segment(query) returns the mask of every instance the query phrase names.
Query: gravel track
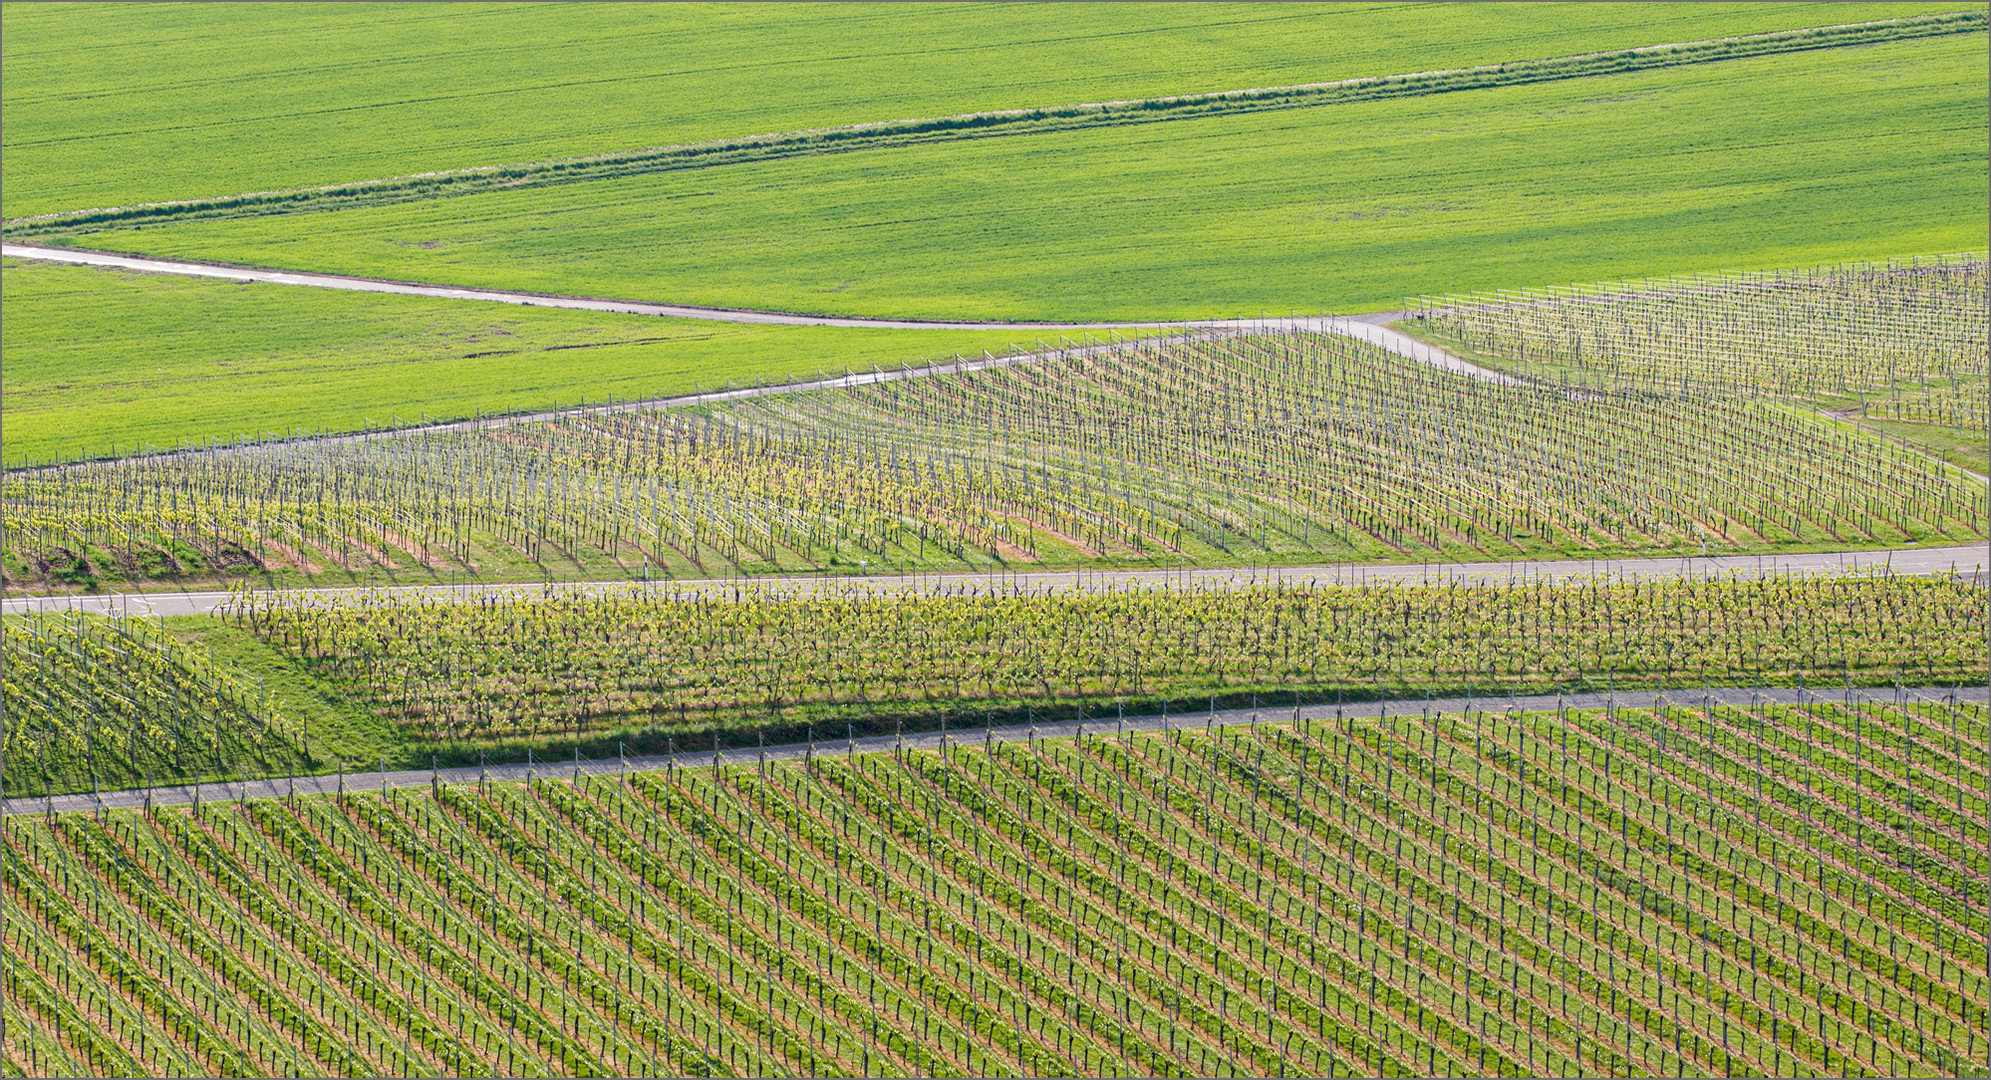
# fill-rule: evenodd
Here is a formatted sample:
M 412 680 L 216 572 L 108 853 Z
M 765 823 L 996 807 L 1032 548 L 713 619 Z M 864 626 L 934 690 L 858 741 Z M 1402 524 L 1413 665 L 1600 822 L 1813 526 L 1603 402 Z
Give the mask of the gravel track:
M 384 770 L 254 779 L 56 796 L 26 796 L 5 799 L 4 815 L 134 808 L 412 788 L 445 783 L 619 775 L 624 772 L 703 767 L 760 760 L 797 760 L 808 756 L 884 752 L 900 747 L 933 750 L 944 746 L 971 747 L 1045 737 L 1102 736 L 1119 731 L 1156 731 L 1283 721 L 1485 710 L 1638 707 L 1653 703 L 1690 707 L 1822 702 L 1986 702 L 1991 692 L 1982 686 L 1959 688 L 1914 688 L 1893 691 L 1849 690 L 1822 693 L 1792 688 L 1725 688 L 1508 697 L 1389 700 L 1289 707 L 1269 700 L 1256 709 L 1194 710 L 1169 716 L 1098 717 L 1085 720 L 820 741 L 727 751 L 698 751 L 603 760 L 575 759 L 422 770 Z
M 1051 350 L 951 361 L 914 367 L 851 373 L 823 379 L 720 388 L 665 398 L 641 399 L 410 426 L 378 431 L 309 436 L 280 440 L 285 445 L 329 445 L 421 434 L 459 433 L 609 414 L 701 405 L 764 396 L 850 388 L 941 375 L 960 374 L 1032 363 L 1050 356 L 1065 357 L 1093 355 L 1128 347 L 1128 343 L 1064 346 Z M 1363 317 L 1334 317 L 1305 320 L 1274 320 L 1254 325 L 1252 330 L 1230 328 L 1202 329 L 1188 328 L 1163 340 L 1206 340 L 1249 333 L 1272 323 L 1310 323 L 1309 329 L 1345 334 L 1441 369 L 1505 385 L 1520 385 L 1520 380 L 1469 364 Z M 150 451 L 99 460 L 159 459 L 232 452 L 236 445 L 224 444 L 208 447 Z M 70 464 L 31 465 L 11 471 L 40 472 L 67 468 Z
M 735 588 L 805 591 L 826 585 L 889 592 L 957 591 L 998 586 L 1039 593 L 1165 585 L 1216 591 L 1279 583 L 1293 585 L 1494 584 L 1606 574 L 1641 580 L 1808 573 L 1884 569 L 1899 575 L 1922 576 L 1958 573 L 1983 579 L 1991 564 L 1991 552 L 1981 545 L 1864 551 L 1759 555 L 1547 560 L 1475 563 L 1369 564 L 1311 566 L 1050 571 L 1042 572 L 686 579 L 645 582 L 623 579 L 589 582 L 390 586 L 381 588 L 332 587 L 283 590 L 331 599 L 376 592 L 402 599 L 469 600 L 492 595 L 524 596 L 650 590 L 665 594 L 721 593 Z M 75 611 L 87 613 L 168 616 L 215 614 L 234 595 L 223 590 L 14 597 L 0 602 L 0 614 Z

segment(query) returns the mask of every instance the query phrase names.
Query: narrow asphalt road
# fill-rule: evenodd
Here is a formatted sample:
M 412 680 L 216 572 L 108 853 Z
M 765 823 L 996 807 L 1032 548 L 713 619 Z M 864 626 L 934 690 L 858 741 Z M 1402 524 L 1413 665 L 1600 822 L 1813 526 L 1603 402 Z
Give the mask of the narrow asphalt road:
M 6 798 L 4 815 L 133 808 L 399 789 L 494 780 L 562 779 L 759 761 L 804 759 L 810 756 L 884 752 L 899 748 L 983 747 L 1043 737 L 1106 736 L 1121 731 L 1148 731 L 1407 714 L 1650 706 L 1656 702 L 1690 708 L 1719 705 L 1794 704 L 1813 701 L 1875 703 L 1987 702 L 1986 686 L 1959 688 L 1864 689 L 1821 692 L 1788 688 L 1728 688 L 1490 697 L 1300 704 L 1269 700 L 1256 709 L 1207 710 L 1187 701 L 1188 712 L 1132 717 L 1099 716 L 1087 720 L 849 739 L 825 738 L 812 743 L 599 760 L 581 759 L 512 763 L 425 770 L 364 771 L 364 763 L 354 763 L 359 771 L 65 795 Z
M 1899 575 L 1924 576 L 1955 572 L 1982 578 L 1991 565 L 1991 553 L 1984 544 L 1853 552 L 1497 562 L 1059 571 L 988 574 L 734 578 L 645 582 L 625 580 L 532 584 L 415 585 L 368 589 L 347 587 L 283 590 L 289 594 L 308 594 L 329 600 L 378 592 L 404 599 L 469 600 L 488 595 L 608 592 L 647 589 L 663 593 L 712 593 L 737 588 L 803 591 L 825 585 L 889 592 L 957 591 L 998 586 L 1040 593 L 1165 585 L 1202 589 L 1235 589 L 1259 584 L 1362 585 L 1437 583 L 1492 584 L 1606 574 L 1641 579 L 1763 575 L 1885 569 Z M 233 595 L 219 590 L 17 597 L 0 602 L 0 613 L 13 615 L 39 611 L 81 611 L 87 613 L 173 616 L 213 614 Z

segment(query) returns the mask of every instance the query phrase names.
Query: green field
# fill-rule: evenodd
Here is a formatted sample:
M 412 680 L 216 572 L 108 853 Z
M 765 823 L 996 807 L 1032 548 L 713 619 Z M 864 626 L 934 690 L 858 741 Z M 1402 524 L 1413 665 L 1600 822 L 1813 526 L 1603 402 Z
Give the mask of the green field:
M 86 233 L 70 243 L 400 278 L 802 311 L 1014 319 L 1149 318 L 1391 308 L 1411 293 L 1976 247 L 1985 228 L 1986 152 L 1973 134 L 1986 126 L 1985 35 L 1973 33 L 1426 96 L 830 154 L 323 212 Z M 1441 37 L 1421 9 L 1078 9 L 1051 34 L 1047 11 L 815 9 L 789 20 L 731 8 L 670 24 L 609 6 L 556 15 L 511 8 L 355 9 L 340 21 L 276 9 L 231 9 L 235 34 L 203 36 L 201 18 L 179 8 L 6 7 L 8 215 L 592 153 L 848 122 L 1402 72 L 1930 12 L 1944 5 L 1759 5 L 1716 9 L 1636 6 L 1451 11 Z M 1015 334 L 729 328 L 574 313 L 463 310 L 446 302 L 325 295 L 9 263 L 5 464 L 308 428 L 339 431 L 680 391 L 702 385 L 1003 349 Z M 680 59 L 723 39 L 748 44 L 756 61 L 685 66 Z M 709 109 L 658 108 L 644 93 L 602 99 L 609 85 L 641 86 Z M 878 48 L 876 34 L 912 25 L 931 32 L 916 49 Z M 945 81 L 876 77 L 910 63 L 950 72 Z M 1059 34 L 1094 49 L 1077 65 L 1042 43 Z M 164 55 L 213 79 L 172 78 L 144 58 Z M 616 29 L 616 69 L 584 43 Z M 417 131 L 408 110 L 452 118 Z M 90 36 L 63 35 L 87 11 Z
M 1987 228 L 1985 34 L 1975 33 L 1422 97 L 820 156 L 290 216 L 195 222 L 87 234 L 87 247 L 457 284 L 838 314 L 1019 319 L 1138 319 L 1393 308 L 1414 292 L 1526 286 L 1673 271 L 1746 268 L 1977 248 Z
M 352 431 L 440 419 L 547 409 L 578 402 L 659 397 L 736 382 L 813 377 L 821 370 L 887 368 L 1033 343 L 1037 335 L 1024 333 L 755 326 L 185 278 L 6 259 L 0 287 L 6 308 L 5 465 L 177 446 L 181 440 L 228 439 L 307 430 Z
M 460 5 L 437 9 L 328 4 L 309 8 L 9 4 L 3 9 L 8 217 L 350 181 L 864 122 L 1376 76 L 1954 10 L 1958 3 L 1753 4 L 1715 7 L 1650 4 L 1456 8 L 1438 19 L 1422 5 L 1294 6 L 1271 10 L 1239 5 L 1022 8 L 976 5 L 810 8 Z
M 1983 706 L 1824 700 L 1797 707 L 1654 707 L 1327 720 L 1006 743 L 536 782 L 439 785 L 436 790 L 9 818 L 5 825 L 7 1072 L 19 1075 L 314 1075 L 1961 1076 L 1988 1068 L 1986 719 Z

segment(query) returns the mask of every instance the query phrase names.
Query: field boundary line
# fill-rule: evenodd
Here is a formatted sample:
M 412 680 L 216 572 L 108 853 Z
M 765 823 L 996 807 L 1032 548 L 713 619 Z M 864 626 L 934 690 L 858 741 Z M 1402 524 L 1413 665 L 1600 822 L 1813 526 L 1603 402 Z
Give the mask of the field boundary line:
M 1973 9 L 1858 23 L 1810 27 L 1439 70 L 1270 87 L 860 123 L 544 161 L 474 167 L 310 187 L 49 213 L 4 220 L 0 229 L 13 236 L 46 235 L 133 223 L 268 216 L 424 200 L 516 187 L 576 182 L 842 152 L 1391 99 L 1658 69 L 1718 61 L 1980 31 L 1991 25 L 1991 14 Z
M 350 773 L 298 775 L 48 796 L 21 796 L 4 799 L 5 816 L 276 799 L 296 796 L 373 793 L 443 784 L 618 776 L 627 773 L 888 752 L 899 749 L 930 750 L 1052 738 L 1195 729 L 1430 713 L 1459 714 L 1477 710 L 1539 712 L 1564 709 L 1645 708 L 1658 701 L 1671 706 L 1794 704 L 1846 702 L 1899 704 L 1910 700 L 1977 704 L 1991 702 L 1991 688 L 1914 686 L 1882 692 L 1865 686 L 1833 691 L 1782 687 L 1707 687 L 1434 699 L 1411 698 L 1290 706 L 1267 702 L 1260 706 L 1119 718 L 1111 717 L 849 738 L 826 737 L 820 740 L 761 747 L 596 759 L 368 772 L 363 761 Z

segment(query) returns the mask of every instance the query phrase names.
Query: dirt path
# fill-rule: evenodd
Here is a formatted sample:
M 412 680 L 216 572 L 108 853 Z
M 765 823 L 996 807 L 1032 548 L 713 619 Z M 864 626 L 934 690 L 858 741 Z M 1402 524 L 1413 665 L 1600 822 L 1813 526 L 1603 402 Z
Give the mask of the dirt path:
M 902 575 L 729 578 L 644 582 L 621 579 L 593 582 L 425 585 L 372 588 L 334 587 L 283 590 L 334 599 L 368 592 L 405 599 L 470 600 L 489 595 L 537 596 L 552 594 L 650 590 L 663 594 L 719 594 L 735 588 L 806 591 L 829 584 L 888 593 L 1002 587 L 1041 593 L 1168 585 L 1190 589 L 1227 590 L 1263 584 L 1366 585 L 1436 583 L 1493 584 L 1607 574 L 1639 579 L 1701 578 L 1733 574 L 1746 576 L 1884 569 L 1895 574 L 1921 576 L 1960 573 L 1982 579 L 1991 566 L 1991 552 L 1983 545 L 1762 555 L 1578 559 L 1496 562 L 1048 571 L 1042 572 Z M 0 602 L 0 614 L 61 611 L 146 616 L 207 615 L 221 610 L 233 594 L 221 590 L 14 597 Z
M 1338 318 L 1228 319 L 1151 322 L 1037 322 L 928 320 L 830 316 L 681 305 L 463 287 L 203 262 L 164 260 L 122 253 L 8 243 L 0 246 L 0 254 L 16 258 L 175 275 L 450 299 L 479 300 L 512 304 L 750 324 L 905 329 L 1008 329 L 1036 331 L 1098 330 L 1140 328 L 1209 328 L 1242 329 L 1320 328 L 1324 324 L 1350 321 Z

